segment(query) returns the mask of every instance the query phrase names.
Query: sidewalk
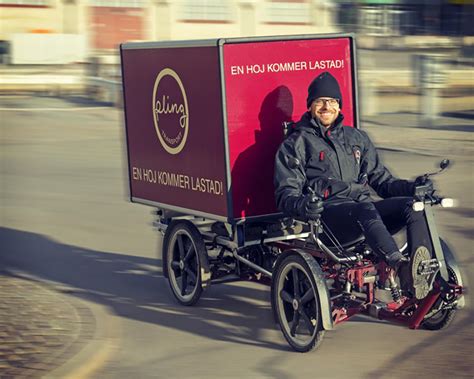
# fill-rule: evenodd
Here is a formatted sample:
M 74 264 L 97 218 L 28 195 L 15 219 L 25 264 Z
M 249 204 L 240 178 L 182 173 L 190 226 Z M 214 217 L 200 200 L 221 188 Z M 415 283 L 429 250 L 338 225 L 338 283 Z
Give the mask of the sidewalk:
M 79 377 L 90 370 L 84 367 L 94 362 L 94 354 L 100 355 L 103 331 L 99 330 L 104 322 L 105 315 L 87 306 L 86 303 L 66 294 L 67 290 L 58 288 L 36 280 L 19 272 L 0 271 L 0 378 L 33 377 L 41 377 L 45 376 L 50 378 Z
M 366 49 L 374 49 L 383 50 L 385 49 L 407 51 L 411 50 L 444 49 L 462 48 L 469 49 L 474 45 L 474 36 L 452 36 L 424 35 L 403 35 L 398 36 L 382 35 L 359 35 L 357 38 L 357 44 L 359 48 Z
M 374 116 L 361 117 L 361 128 L 368 133 L 377 148 L 386 150 L 407 151 L 425 155 L 431 155 L 439 157 L 460 157 L 464 160 L 474 160 L 474 114 L 471 110 L 462 112 L 445 113 L 434 121 L 432 125 L 428 126 L 420 125 L 419 115 L 413 112 L 407 113 L 394 112 L 390 113 L 384 113 Z

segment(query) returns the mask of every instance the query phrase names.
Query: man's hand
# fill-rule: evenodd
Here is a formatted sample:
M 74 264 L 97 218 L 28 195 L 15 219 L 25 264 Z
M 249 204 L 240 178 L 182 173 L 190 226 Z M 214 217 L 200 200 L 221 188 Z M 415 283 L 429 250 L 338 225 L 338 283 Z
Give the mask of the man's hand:
M 307 195 L 302 198 L 300 209 L 300 214 L 309 220 L 317 220 L 321 217 L 321 213 L 324 211 L 323 202 L 318 198 L 313 195 Z
M 429 178 L 429 177 L 423 175 L 418 177 L 417 177 L 413 183 L 413 195 L 417 195 L 421 192 L 431 195 L 434 191 L 434 187 L 433 183 Z

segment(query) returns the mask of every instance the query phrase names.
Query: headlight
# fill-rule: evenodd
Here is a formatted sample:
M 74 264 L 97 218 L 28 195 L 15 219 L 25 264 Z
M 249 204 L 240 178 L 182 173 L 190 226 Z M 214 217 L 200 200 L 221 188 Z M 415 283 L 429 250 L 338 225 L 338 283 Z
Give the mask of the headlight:
M 412 206 L 412 209 L 417 212 L 425 210 L 424 209 L 424 202 L 414 202 Z
M 442 207 L 446 208 L 450 207 L 454 207 L 455 206 L 455 202 L 454 199 L 450 198 L 443 198 L 440 203 Z

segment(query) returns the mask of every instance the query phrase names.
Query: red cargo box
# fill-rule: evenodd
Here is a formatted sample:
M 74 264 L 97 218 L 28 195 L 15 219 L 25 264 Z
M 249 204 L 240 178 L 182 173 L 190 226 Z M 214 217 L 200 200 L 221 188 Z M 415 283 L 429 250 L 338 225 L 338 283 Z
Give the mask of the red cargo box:
M 327 70 L 339 81 L 343 95 L 343 110 L 346 125 L 358 127 L 355 46 L 353 35 L 304 35 L 266 38 L 224 39 L 195 41 L 131 43 L 121 45 L 130 195 L 132 201 L 192 215 L 234 223 L 241 220 L 268 217 L 278 213 L 275 206 L 273 183 L 274 155 L 283 137 L 283 121 L 297 121 L 306 110 L 307 87 L 314 77 Z

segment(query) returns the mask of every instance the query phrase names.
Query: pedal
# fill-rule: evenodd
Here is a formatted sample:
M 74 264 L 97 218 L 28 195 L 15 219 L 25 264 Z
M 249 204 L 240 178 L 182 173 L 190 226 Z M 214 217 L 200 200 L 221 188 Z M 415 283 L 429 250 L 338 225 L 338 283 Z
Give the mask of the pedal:
M 438 272 L 440 268 L 440 266 L 439 261 L 435 258 L 431 259 L 421 261 L 417 269 L 417 275 L 424 276 L 430 275 Z

